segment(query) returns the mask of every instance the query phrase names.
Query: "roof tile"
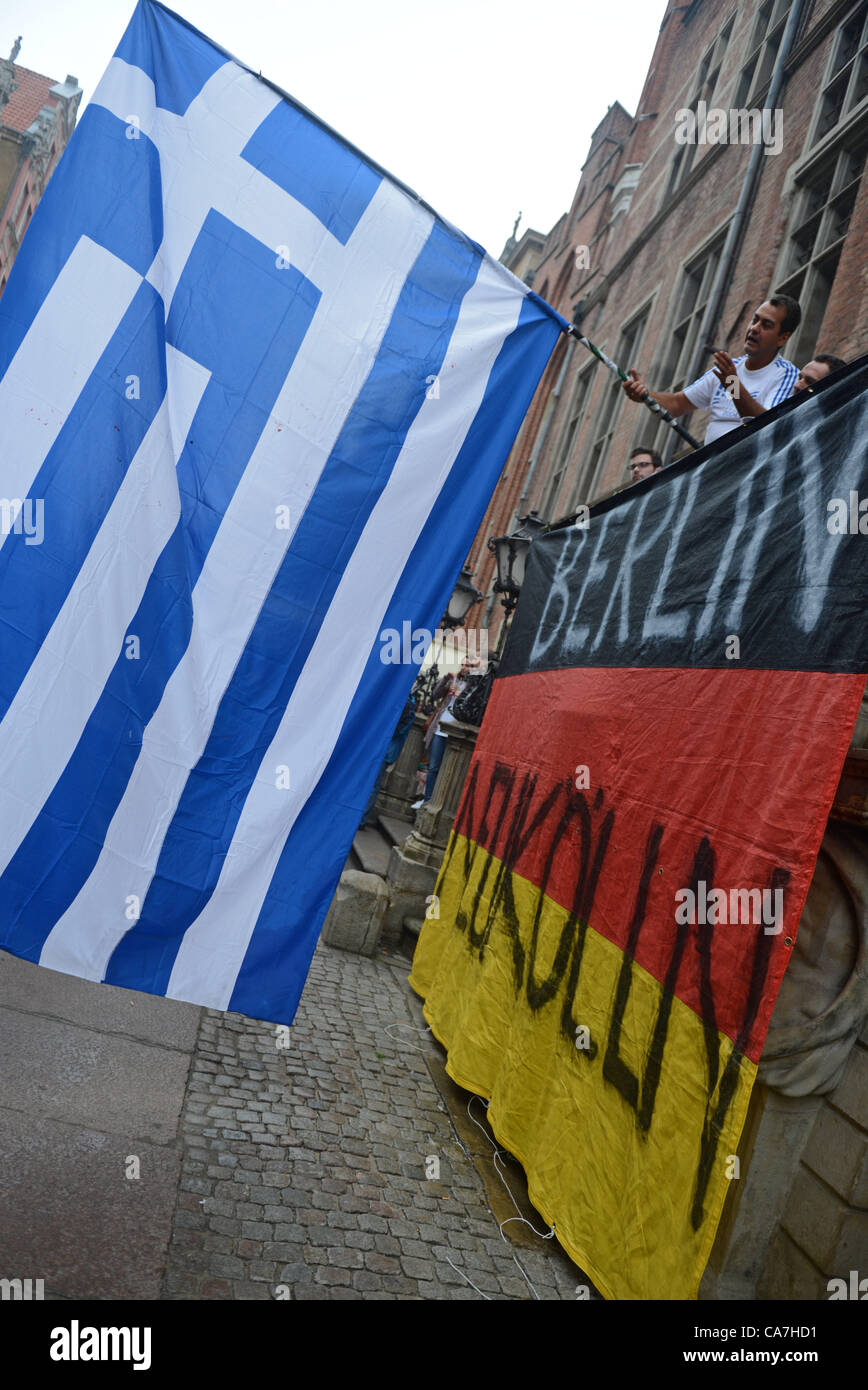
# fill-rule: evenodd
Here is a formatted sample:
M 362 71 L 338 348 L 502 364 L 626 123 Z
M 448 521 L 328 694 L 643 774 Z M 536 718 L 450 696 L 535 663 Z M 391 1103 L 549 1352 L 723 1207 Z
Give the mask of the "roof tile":
M 56 105 L 56 100 L 50 96 L 50 89 L 57 84 L 58 79 L 45 76 L 15 64 L 14 69 L 15 81 L 19 84 L 5 106 L 0 109 L 0 125 L 21 132 L 27 131 L 44 105 Z

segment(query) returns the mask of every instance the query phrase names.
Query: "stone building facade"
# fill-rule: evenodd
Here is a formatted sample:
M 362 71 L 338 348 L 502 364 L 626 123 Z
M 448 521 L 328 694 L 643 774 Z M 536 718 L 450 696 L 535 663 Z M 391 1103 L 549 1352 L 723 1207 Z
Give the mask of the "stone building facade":
M 784 354 L 801 365 L 820 350 L 852 358 L 868 350 L 868 178 L 863 176 L 868 139 L 868 0 L 694 0 L 690 4 L 667 2 L 637 111 L 632 116 L 616 101 L 594 132 L 572 205 L 547 236 L 533 272 L 533 288 L 570 321 L 581 306 L 583 332 L 625 368 L 635 366 L 652 389 L 677 390 L 707 369 L 706 336 L 738 356 L 751 312 L 771 290 L 785 290 L 800 299 L 805 317 Z M 549 523 L 627 484 L 627 456 L 639 444 L 654 445 L 668 459 L 685 446 L 667 426 L 627 400 L 614 379 L 583 347 L 564 338 L 553 355 L 468 557 L 476 585 L 490 595 L 495 569 L 486 539 L 512 530 L 517 517 L 533 509 Z M 721 268 L 721 257 L 755 143 L 678 143 L 679 111 L 761 112 L 791 13 L 798 21 L 785 67 L 777 121 L 769 120 L 759 177 L 731 265 Z M 490 626 L 493 650 L 503 610 L 490 597 L 472 610 L 467 623 Z M 700 333 L 718 273 L 722 278 L 720 306 L 714 326 Z M 504 249 L 504 262 L 528 279 L 512 237 Z M 758 129 L 754 120 L 728 124 L 728 132 L 749 138 Z M 682 422 L 701 440 L 706 420 L 697 412 Z
M 9 59 L 0 60 L 0 294 L 4 287 L 27 225 L 74 127 L 82 93 L 76 78 L 69 75 L 63 83 L 21 66 L 14 61 L 18 51 L 17 43 Z

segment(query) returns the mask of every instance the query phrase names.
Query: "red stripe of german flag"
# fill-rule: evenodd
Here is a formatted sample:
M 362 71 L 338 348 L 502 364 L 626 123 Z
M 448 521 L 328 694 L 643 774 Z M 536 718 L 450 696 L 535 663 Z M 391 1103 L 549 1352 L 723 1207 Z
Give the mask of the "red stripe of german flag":
M 742 1051 L 758 1061 L 777 988 L 789 957 L 822 833 L 864 684 L 863 676 L 757 671 L 574 668 L 525 674 L 496 682 L 455 826 L 568 911 L 581 893 L 583 864 L 595 876 L 588 922 L 703 1018 L 713 1006 L 715 1026 L 734 1041 L 744 1035 Z M 766 932 L 765 924 L 720 922 L 689 932 L 692 941 L 674 972 L 673 957 L 678 939 L 676 892 L 701 884 L 727 892 L 781 888 L 783 908 L 782 930 Z M 755 957 L 765 949 L 769 957 L 760 1000 L 750 1009 Z M 853 706 L 847 727 L 829 715 L 842 699 Z

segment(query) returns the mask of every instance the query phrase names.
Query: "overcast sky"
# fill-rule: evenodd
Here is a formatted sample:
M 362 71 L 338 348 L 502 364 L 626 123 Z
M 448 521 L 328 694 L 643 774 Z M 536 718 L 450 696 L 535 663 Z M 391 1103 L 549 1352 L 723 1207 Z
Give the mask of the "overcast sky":
M 493 254 L 499 255 L 519 209 L 524 214 L 521 226 L 547 231 L 569 206 L 593 129 L 615 99 L 634 114 L 666 0 L 533 0 L 307 0 L 178 0 L 177 12 L 248 65 L 270 78 L 372 157 Z M 17 34 L 22 33 L 21 64 L 61 80 L 70 72 L 80 80 L 86 103 L 119 40 L 134 6 L 133 0 L 0 0 L 0 54 L 7 56 Z

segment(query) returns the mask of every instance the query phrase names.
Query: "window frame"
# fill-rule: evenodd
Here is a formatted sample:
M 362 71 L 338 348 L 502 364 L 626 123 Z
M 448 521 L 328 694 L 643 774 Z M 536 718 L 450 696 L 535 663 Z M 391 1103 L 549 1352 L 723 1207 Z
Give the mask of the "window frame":
M 571 508 L 575 508 L 580 491 L 586 500 L 591 502 L 596 496 L 600 480 L 605 470 L 613 438 L 618 426 L 625 399 L 621 383 L 610 377 L 607 370 L 607 378 L 594 423 L 594 438 L 589 443 L 588 461 L 578 475 L 571 497 Z M 619 332 L 615 361 L 622 364 L 628 356 L 632 361 L 638 359 L 650 318 L 653 298 L 649 298 L 626 320 Z M 607 393 L 606 385 L 612 387 Z
M 708 46 L 700 60 L 691 89 L 696 93 L 683 109 L 689 109 L 695 114 L 700 101 L 705 100 L 708 108 L 713 107 L 713 99 L 720 82 L 720 75 L 735 23 L 736 11 L 733 10 L 721 27 L 712 43 Z M 668 201 L 686 182 L 697 165 L 697 156 L 701 146 L 695 141 L 677 147 L 671 163 L 663 201 Z M 715 146 L 703 150 L 699 163 Z
M 800 301 L 803 316 L 800 326 L 787 342 L 784 351 L 789 360 L 809 360 L 816 346 L 849 232 L 852 213 L 862 187 L 868 162 L 868 120 L 848 127 L 821 158 L 815 159 L 796 176 L 796 190 L 779 261 L 779 272 L 775 280 L 776 291 L 791 294 Z M 809 253 L 796 264 L 793 252 L 795 240 L 811 223 L 815 223 Z M 819 203 L 804 217 L 811 205 L 809 198 L 812 187 L 828 181 L 828 187 Z M 820 311 L 816 306 L 823 280 L 827 286 Z M 843 233 L 837 230 L 836 224 L 843 217 L 847 221 Z
M 735 86 L 734 109 L 751 109 L 764 99 L 767 94 L 791 5 L 790 0 L 764 0 L 756 15 L 750 49 L 740 68 Z M 770 13 L 762 34 L 757 38 L 762 10 L 770 7 Z M 759 84 L 756 79 L 757 69 L 764 70 L 762 80 Z M 750 72 L 745 82 L 749 68 Z
M 679 330 L 684 329 L 676 356 L 669 346 L 654 365 L 650 378 L 663 391 L 676 392 L 689 383 L 686 378 L 724 247 L 728 223 L 721 228 L 701 247 L 682 263 L 673 294 L 667 328 L 663 340 L 667 345 L 673 343 Z M 678 436 L 664 420 L 658 420 L 651 444 L 665 458 Z M 701 271 L 698 289 L 689 310 L 685 312 L 685 296 L 688 280 L 695 277 Z M 639 422 L 632 447 L 648 443 L 648 422 Z M 693 410 L 678 419 L 688 430 Z
M 855 118 L 864 102 L 868 110 L 868 92 L 857 101 L 847 102 L 856 83 L 860 62 L 868 72 L 868 3 L 864 0 L 858 0 L 835 28 L 823 80 L 813 113 L 805 150 L 813 151 L 820 142 L 834 137 L 835 133 L 847 121 Z M 820 130 L 823 114 L 823 106 L 829 90 L 838 79 L 841 69 L 835 69 L 835 62 L 844 29 L 861 8 L 863 10 L 861 34 L 859 45 L 849 63 L 852 67 L 836 121 L 824 130 Z
M 557 464 L 546 486 L 543 503 L 539 509 L 542 516 L 553 517 L 555 506 L 569 468 L 570 462 L 580 430 L 584 420 L 590 394 L 599 364 L 593 357 L 590 361 L 575 369 L 574 378 L 569 395 L 569 404 L 559 436 L 555 456 Z

